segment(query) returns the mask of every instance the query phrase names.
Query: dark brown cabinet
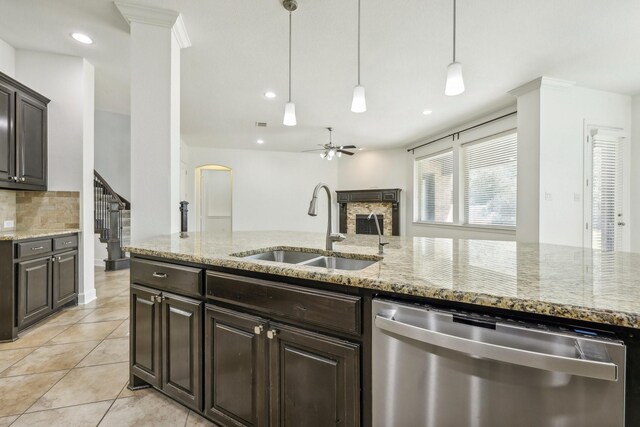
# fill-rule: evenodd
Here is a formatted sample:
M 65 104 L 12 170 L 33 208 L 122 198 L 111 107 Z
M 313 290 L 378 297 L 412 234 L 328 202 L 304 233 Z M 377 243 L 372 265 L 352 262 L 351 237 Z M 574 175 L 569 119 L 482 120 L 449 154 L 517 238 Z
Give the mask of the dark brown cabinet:
M 134 284 L 131 288 L 131 331 L 130 366 L 132 375 L 159 389 L 190 408 L 200 411 L 202 406 L 202 302 Z M 131 383 L 135 383 L 132 377 Z
M 74 250 L 53 257 L 53 278 L 52 282 L 53 294 L 53 308 L 54 310 L 59 308 L 76 298 L 78 291 L 78 252 Z
M 53 311 L 52 296 L 52 259 L 49 255 L 48 257 L 35 259 L 18 263 L 18 327 L 22 327 L 27 326 L 41 319 L 49 314 Z
M 0 81 L 0 182 L 14 182 L 15 170 L 15 138 L 14 134 L 15 114 L 15 90 L 10 86 Z
M 46 190 L 47 182 L 47 135 L 47 109 L 48 99 L 0 72 L 0 188 L 30 190 Z
M 151 385 L 157 387 L 161 387 L 161 314 L 159 304 L 160 298 L 160 291 L 155 290 L 131 284 L 130 303 L 130 367 L 131 373 Z
M 267 425 L 267 356 L 265 339 L 267 323 L 264 319 L 219 307 L 206 305 L 205 315 L 205 413 L 213 420 L 222 425 L 241 426 L 260 426 Z
M 273 323 L 268 332 L 270 339 L 270 425 L 291 427 L 304 425 L 308 427 L 337 426 L 359 426 L 360 416 L 359 345 L 292 327 Z
M 20 184 L 31 185 L 39 188 L 46 189 L 47 179 L 47 107 L 46 103 L 23 93 L 18 93 L 16 97 L 16 163 L 17 179 Z
M 162 293 L 162 353 L 163 363 L 162 388 L 165 393 L 189 407 L 198 411 L 202 409 L 202 357 L 201 353 L 202 337 L 202 302 L 172 294 Z

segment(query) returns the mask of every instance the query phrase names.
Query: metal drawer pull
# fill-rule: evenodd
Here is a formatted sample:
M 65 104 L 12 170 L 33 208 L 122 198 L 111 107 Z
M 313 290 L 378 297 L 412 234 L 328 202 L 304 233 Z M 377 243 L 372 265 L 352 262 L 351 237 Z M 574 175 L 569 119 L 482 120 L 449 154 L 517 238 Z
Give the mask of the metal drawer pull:
M 567 374 L 611 381 L 618 381 L 618 368 L 617 364 L 593 360 L 581 359 L 504 346 L 486 342 L 482 342 L 431 330 L 404 323 L 377 314 L 374 321 L 376 327 L 389 332 L 421 342 L 471 355 L 508 363 L 556 372 L 563 372 Z
M 20 180 L 22 182 L 24 182 L 26 180 L 25 177 L 21 177 Z
M 167 273 L 159 273 L 155 272 L 151 275 L 154 277 L 159 278 L 165 278 L 167 277 Z
M 67 241 L 62 243 L 65 245 L 68 245 L 74 243 L 71 241 Z
M 33 247 L 29 248 L 33 251 L 34 250 L 40 250 L 44 249 L 44 246 L 40 246 L 36 247 Z

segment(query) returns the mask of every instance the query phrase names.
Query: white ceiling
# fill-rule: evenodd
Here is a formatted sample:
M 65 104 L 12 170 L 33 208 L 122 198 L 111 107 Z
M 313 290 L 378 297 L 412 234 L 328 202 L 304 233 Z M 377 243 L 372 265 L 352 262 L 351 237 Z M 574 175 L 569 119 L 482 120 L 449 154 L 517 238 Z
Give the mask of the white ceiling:
M 288 15 L 277 0 L 128 0 L 181 11 L 193 46 L 182 51 L 182 136 L 189 145 L 299 151 L 327 141 L 325 126 L 334 126 L 334 142 L 376 148 L 403 146 L 453 125 L 514 103 L 506 92 L 541 75 L 575 81 L 579 85 L 626 94 L 640 94 L 640 56 L 637 42 L 640 38 L 640 2 L 636 0 L 458 0 L 458 59 L 463 65 L 467 92 L 454 98 L 443 95 L 447 63 L 451 61 L 452 0 L 362 0 L 362 84 L 366 87 L 368 112 L 361 114 L 350 113 L 351 91 L 356 82 L 356 0 L 301 0 L 294 15 L 293 64 L 293 100 L 297 105 L 298 126 L 290 129 L 281 125 L 287 87 L 287 57 Z M 105 111 L 128 112 L 129 29 L 111 0 L 0 0 L 0 37 L 17 48 L 32 49 L 85 57 L 96 66 L 96 107 Z M 92 35 L 96 44 L 83 47 L 68 36 L 74 30 Z M 272 89 L 279 97 L 268 101 L 262 93 Z M 268 121 L 268 129 L 255 128 L 255 121 Z M 420 113 L 426 108 L 434 111 L 429 117 Z M 257 146 L 257 138 L 265 139 L 265 145 Z

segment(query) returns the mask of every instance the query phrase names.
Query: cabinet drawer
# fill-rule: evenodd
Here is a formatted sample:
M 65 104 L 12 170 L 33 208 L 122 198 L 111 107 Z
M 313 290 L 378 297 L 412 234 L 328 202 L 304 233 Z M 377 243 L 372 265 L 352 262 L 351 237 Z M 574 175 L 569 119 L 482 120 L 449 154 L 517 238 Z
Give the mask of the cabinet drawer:
M 59 237 L 53 239 L 53 250 L 55 251 L 63 249 L 69 249 L 74 248 L 74 249 L 78 247 L 78 239 L 77 235 L 73 235 L 69 236 Z
M 17 243 L 17 257 L 19 258 L 30 257 L 36 255 L 47 253 L 52 251 L 52 242 L 50 238 L 45 240 L 40 240 L 28 242 Z
M 202 296 L 202 271 L 201 269 L 154 261 L 136 259 L 131 261 L 130 273 L 132 283 L 145 284 L 154 288 L 162 290 L 167 290 L 179 293 L 185 295 Z
M 298 286 L 217 272 L 207 272 L 206 285 L 207 298 L 214 300 L 229 303 L 273 315 L 338 331 L 359 335 L 361 331 L 361 298 L 359 297 Z

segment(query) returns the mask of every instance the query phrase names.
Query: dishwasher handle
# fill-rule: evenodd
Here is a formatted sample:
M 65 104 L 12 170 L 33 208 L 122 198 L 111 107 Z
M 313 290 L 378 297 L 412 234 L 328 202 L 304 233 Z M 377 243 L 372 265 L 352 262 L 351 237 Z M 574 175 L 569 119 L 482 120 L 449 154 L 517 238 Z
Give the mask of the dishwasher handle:
M 377 314 L 375 318 L 375 326 L 386 331 L 421 342 L 471 355 L 508 363 L 555 372 L 562 372 L 567 374 L 609 381 L 618 381 L 618 368 L 617 364 L 562 356 L 503 346 L 469 339 L 426 329 L 397 321 Z

